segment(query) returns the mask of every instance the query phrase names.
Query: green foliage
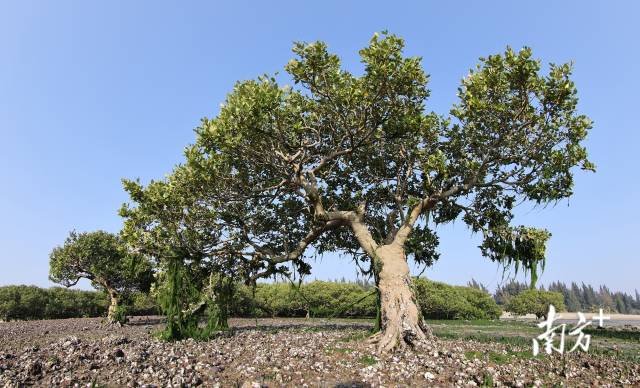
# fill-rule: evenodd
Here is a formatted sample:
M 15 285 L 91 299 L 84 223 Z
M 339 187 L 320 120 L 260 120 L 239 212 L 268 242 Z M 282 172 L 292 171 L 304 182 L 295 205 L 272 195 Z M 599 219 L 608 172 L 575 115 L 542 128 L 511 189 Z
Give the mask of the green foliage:
M 121 292 L 137 290 L 145 291 L 149 289 L 152 281 L 151 263 L 141 256 L 128 252 L 122 240 L 116 235 L 102 231 L 87 233 L 78 233 L 73 231 L 65 241 L 64 245 L 54 248 L 50 255 L 50 280 L 68 287 L 75 285 L 82 277 L 90 280 L 95 287 L 102 288 L 109 291 Z
M 640 294 L 635 298 L 627 293 L 616 291 L 611 291 L 607 286 L 602 285 L 597 288 L 585 284 L 579 285 L 573 281 L 569 286 L 559 281 L 554 281 L 548 287 L 548 291 L 558 292 L 563 295 L 564 304 L 567 310 L 573 312 L 598 312 L 601 307 L 605 312 L 622 313 L 640 313 Z M 494 296 L 496 302 L 500 305 L 506 305 L 510 298 L 519 294 L 530 287 L 523 283 L 513 280 L 498 287 Z
M 197 289 L 213 273 L 250 283 L 277 274 L 310 274 L 309 247 L 318 253 L 338 251 L 355 257 L 356 263 L 370 262 L 369 275 L 375 275 L 377 249 L 392 242 L 403 247 L 402 255 L 428 266 L 439 258 L 435 226 L 461 219 L 474 232 L 483 233 L 482 253 L 507 265 L 522 265 L 536 276 L 538 265 L 544 265 L 545 232 L 511 225 L 516 202 L 553 203 L 572 196 L 574 169 L 594 170 L 583 144 L 592 121 L 577 111 L 577 95 L 569 64 L 551 65 L 546 73 L 529 48 L 487 56 L 460 84 L 458 99 L 447 117 L 427 111 L 428 79 L 420 58 L 404 56 L 404 40 L 386 32 L 375 35 L 359 53 L 364 71 L 348 72 L 324 42 L 296 43 L 293 48 L 295 57 L 284 67 L 293 85 L 281 85 L 276 77 L 266 75 L 236 83 L 215 117 L 202 119 L 194 144 L 185 150 L 185 160 L 166 179 L 143 186 L 137 181 L 123 181 L 132 201 L 120 209 L 126 223 L 122 234 L 130 245 L 166 266 L 166 261 L 179 260 Z M 316 310 L 323 315 L 327 308 L 311 293 L 304 294 L 295 304 L 279 306 L 279 298 L 264 294 L 254 308 L 295 315 Z M 479 309 L 461 295 L 455 308 L 448 312 L 434 307 L 434 314 L 474 316 Z M 191 304 L 192 294 L 173 290 L 173 306 Z M 441 293 L 465 294 L 459 290 L 454 292 L 435 287 Z M 348 310 L 342 295 L 332 295 Z
M 237 283 L 233 284 L 233 295 L 228 303 L 227 316 L 258 317 L 304 317 L 308 313 L 314 317 L 338 317 L 343 318 L 374 317 L 376 313 L 374 289 L 371 285 L 346 282 L 316 282 L 302 284 L 299 291 L 287 283 L 257 283 L 255 299 L 251 288 Z M 103 292 L 75 290 L 59 287 L 45 289 L 32 286 L 2 286 L 0 290 L 0 320 L 50 319 L 105 316 L 109 297 Z M 486 293 L 476 294 L 482 287 L 477 282 L 475 287 L 457 287 L 418 278 L 415 287 L 419 301 L 427 319 L 496 319 L 500 311 L 487 297 Z M 621 312 L 613 305 L 602 305 L 607 295 L 612 295 L 628 304 L 628 311 L 640 311 L 640 299 L 636 300 L 627 294 L 609 291 L 606 286 L 601 286 L 593 295 L 596 304 L 585 307 L 569 308 L 566 294 L 563 302 L 568 311 L 596 312 L 601 306 L 607 312 Z M 122 300 L 127 315 L 156 315 L 162 312 L 155 296 L 135 291 Z M 505 308 L 508 301 L 528 289 L 528 285 L 513 281 L 502 286 L 496 291 L 495 300 Z M 583 290 L 594 289 L 590 286 L 576 287 L 577 294 L 560 282 L 553 282 L 548 290 L 563 294 L 563 290 L 568 291 L 580 301 L 584 299 Z M 219 308 L 213 300 L 208 300 L 201 315 L 208 321 L 214 319 Z M 222 320 L 217 320 L 216 328 L 223 329 Z
M 161 339 L 170 340 L 180 340 L 186 338 L 191 338 L 199 336 L 198 327 L 198 317 L 189 313 L 189 304 L 197 301 L 198 293 L 192 283 L 188 273 L 179 260 L 175 259 L 168 262 L 166 272 L 158 274 L 165 279 L 158 283 L 160 286 L 157 291 L 159 304 L 167 318 L 167 324 L 164 330 L 159 334 Z
M 296 286 L 286 283 L 257 283 L 254 297 L 252 288 L 244 286 L 239 287 L 235 301 L 232 308 L 234 315 L 241 316 L 282 317 L 303 317 L 307 315 L 314 317 L 366 317 L 375 315 L 375 296 L 371 294 L 372 289 L 367 289 L 354 283 L 344 283 L 316 281 L 300 285 L 299 291 Z
M 484 372 L 482 383 L 481 381 L 480 387 L 485 388 L 495 387 L 494 386 L 493 377 L 491 373 L 486 372 L 485 374 Z
M 510 298 L 529 288 L 526 284 L 517 281 L 512 279 L 508 282 L 504 284 L 499 285 L 496 289 L 494 296 L 495 301 L 498 305 L 503 306 L 507 303 Z
M 528 289 L 509 299 L 506 306 L 506 310 L 517 315 L 535 314 L 539 318 L 548 316 L 549 306 L 553 305 L 557 311 L 565 311 L 564 299 L 562 293 L 533 289 Z
M 421 278 L 414 280 L 417 299 L 425 318 L 430 319 L 499 319 L 501 311 L 493 299 L 488 293 L 478 289 L 470 287 L 454 286 Z
M 130 234 L 142 239 L 165 232 L 163 239 L 175 237 L 169 218 L 185 222 L 218 217 L 217 227 L 238 238 L 237 254 L 248 259 L 247 271 L 254 277 L 283 270 L 278 264 L 289 261 L 307 271 L 302 256 L 306 247 L 313 244 L 317 250 L 366 251 L 396 237 L 398 230 L 411 228 L 411 235 L 402 242 L 408 256 L 427 265 L 437 258 L 437 237 L 429 223 L 417 223 L 417 217 L 403 218 L 413 210 L 436 223 L 448 223 L 461 216 L 473 231 L 482 231 L 487 239 L 509 230 L 513 206 L 518 198 L 546 204 L 572 195 L 573 167 L 594 170 L 582 145 L 592 121 L 577 112 L 577 90 L 570 79 L 571 65 L 551 65 L 548 74 L 541 73 L 541 65 L 529 48 L 488 56 L 461 82 L 458 101 L 447 120 L 425 110 L 428 77 L 419 58 L 403 56 L 404 41 L 393 34 L 376 34 L 360 53 L 365 72 L 360 78 L 341 68 L 340 59 L 322 42 L 294 44 L 295 57 L 285 67 L 296 86 L 280 86 L 275 77 L 265 76 L 237 83 L 215 118 L 205 119 L 197 130 L 196 144 L 186 150 L 186 162 L 163 182 L 153 182 L 145 188 L 129 180 L 124 183 L 137 207 L 124 206 L 123 215 L 129 219 Z M 372 238 L 358 241 L 348 228 L 356 220 L 366 224 Z M 152 230 L 140 225 L 146 223 L 161 222 Z M 158 209 L 171 209 L 164 215 L 158 214 Z M 176 186 L 184 196 L 173 195 Z M 158 241 L 152 237 L 142 244 Z M 188 229 L 197 234 L 200 228 Z
M 257 283 L 254 300 L 250 287 L 240 286 L 232 308 L 234 316 L 282 317 L 303 317 L 309 312 L 312 317 L 376 317 L 376 302 L 373 288 L 366 288 L 353 283 L 344 283 L 315 281 L 300 286 L 300 291 L 296 291 L 289 283 Z M 500 315 L 501 311 L 487 292 L 467 287 L 453 286 L 420 278 L 415 280 L 416 295 L 424 316 L 433 319 L 497 319 Z
M 118 305 L 113 311 L 110 318 L 110 322 L 123 324 L 127 322 L 127 317 L 128 309 L 126 306 Z
M 44 290 L 34 286 L 7 286 L 0 288 L 0 317 L 4 320 L 32 319 L 44 316 L 46 310 L 48 295 Z
M 473 278 L 472 279 L 472 280 L 467 283 L 467 285 L 468 287 L 478 289 L 487 293 L 489 293 L 489 291 L 487 287 L 483 284 L 482 283 L 477 281 Z
M 129 251 L 119 236 L 102 231 L 87 233 L 78 233 L 72 231 L 63 246 L 59 246 L 53 249 L 50 255 L 50 280 L 68 287 L 75 285 L 82 278 L 90 280 L 93 286 L 104 290 L 109 294 L 111 301 L 108 316 L 109 322 L 120 322 L 125 319 L 120 316 L 126 313 L 118 307 L 123 294 L 135 291 L 146 291 L 150 288 L 153 277 L 151 263 L 143 256 Z
M 107 296 L 103 292 L 72 290 L 56 287 L 45 289 L 34 286 L 6 286 L 0 287 L 0 320 L 17 320 L 50 319 L 82 317 L 91 317 L 104 316 L 108 302 Z
M 103 292 L 72 290 L 60 287 L 53 287 L 44 290 L 49 293 L 49 297 L 44 317 L 48 319 L 80 317 L 95 317 L 104 316 L 108 302 L 108 296 Z
M 219 273 L 211 275 L 209 281 L 210 296 L 207 301 L 207 309 L 206 313 L 208 317 L 208 329 L 212 331 L 215 330 L 225 330 L 229 328 L 228 321 L 231 311 L 231 306 L 233 302 L 234 296 L 237 286 L 232 278 L 223 276 Z
M 215 179 L 197 175 L 197 171 L 187 168 L 177 168 L 174 174 L 163 181 L 152 181 L 146 188 L 136 181 L 123 180 L 125 188 L 135 202 L 135 206 L 123 205 L 119 212 L 126 220 L 121 234 L 130 246 L 158 262 L 158 270 L 154 292 L 168 321 L 167 329 L 160 335 L 165 339 L 206 338 L 214 331 L 228 328 L 229 305 L 241 266 L 231 254 L 233 243 L 228 247 L 220 237 L 219 216 L 216 210 L 219 206 L 214 204 L 222 199 L 211 195 L 213 191 L 205 191 L 205 187 L 216 187 Z M 208 322 L 205 328 L 199 328 L 198 323 L 204 316 Z
M 483 243 L 480 247 L 484 255 L 503 264 L 507 268 L 514 266 L 516 275 L 521 266 L 525 272 L 530 272 L 530 284 L 529 288 L 536 288 L 536 284 L 538 279 L 538 266 L 543 272 L 546 261 L 546 245 L 551 235 L 548 230 L 522 226 L 514 228 L 497 228 L 486 234 Z
M 611 291 L 607 286 L 603 285 L 596 289 L 590 285 L 583 284 L 580 286 L 574 282 L 569 287 L 563 283 L 558 281 L 550 284 L 549 291 L 555 291 L 563 294 L 566 307 L 568 311 L 596 312 L 601 308 L 606 312 L 614 312 L 632 314 L 636 314 L 640 313 L 640 294 L 636 293 L 636 297 L 620 291 Z
M 378 361 L 374 356 L 370 355 L 365 355 L 361 357 L 360 356 L 359 362 L 367 366 L 370 366 L 375 365 Z
M 156 300 L 150 293 L 138 292 L 134 292 L 127 295 L 123 302 L 127 309 L 127 315 L 132 316 L 159 315 L 161 314 L 161 310 Z
M 165 271 L 159 273 L 158 287 L 155 291 L 162 311 L 167 317 L 167 324 L 164 330 L 159 334 L 160 338 L 167 340 L 179 340 L 187 338 L 202 339 L 208 339 L 214 332 L 228 329 L 228 320 L 235 289 L 233 279 L 224 277 L 219 274 L 210 274 L 208 289 L 203 291 L 196 287 L 200 283 L 195 283 L 193 275 L 180 259 L 169 260 Z M 202 316 L 208 317 L 206 327 L 200 327 L 199 322 Z

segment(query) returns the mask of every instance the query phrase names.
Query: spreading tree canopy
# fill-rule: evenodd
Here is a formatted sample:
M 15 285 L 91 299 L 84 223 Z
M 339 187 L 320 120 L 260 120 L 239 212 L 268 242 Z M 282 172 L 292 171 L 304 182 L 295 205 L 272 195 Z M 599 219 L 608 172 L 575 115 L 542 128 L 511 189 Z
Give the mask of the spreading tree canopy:
M 198 325 L 199 317 L 208 306 L 210 315 L 210 329 L 226 328 L 228 305 L 234 283 L 243 277 L 242 261 L 236 260 L 235 252 L 239 250 L 237 240 L 224 235 L 223 221 L 220 217 L 221 199 L 216 190 L 216 184 L 207 177 L 194 174 L 192 170 L 178 167 L 165 181 L 153 181 L 144 188 L 138 181 L 123 180 L 125 188 L 137 206 L 123 205 L 119 212 L 126 220 L 121 234 L 129 245 L 138 252 L 155 260 L 159 268 L 155 291 L 161 306 L 167 316 L 168 322 L 164 335 L 169 340 L 204 334 L 199 332 Z
M 148 291 L 153 279 L 151 263 L 142 256 L 128 251 L 119 236 L 103 231 L 79 233 L 72 231 L 64 244 L 53 249 L 50 255 L 50 280 L 68 287 L 75 285 L 83 278 L 90 280 L 95 287 L 104 289 L 109 295 L 111 300 L 108 312 L 108 318 L 110 322 L 116 321 L 121 294 L 125 292 L 136 291 Z
M 234 241 L 222 250 L 242 266 L 242 274 L 250 280 L 287 270 L 285 264 L 294 264 L 300 272 L 309 272 L 309 252 L 337 251 L 353 254 L 358 262 L 367 262 L 380 292 L 380 331 L 374 338 L 381 352 L 420 341 L 426 333 L 413 292 L 407 259 L 428 265 L 438 258 L 435 226 L 462 219 L 473 232 L 482 233 L 484 255 L 506 263 L 520 259 L 506 251 L 494 255 L 496 247 L 506 247 L 505 241 L 522 235 L 512 223 L 514 206 L 521 202 L 539 204 L 554 203 L 573 194 L 573 168 L 593 170 L 583 143 L 592 122 L 577 111 L 577 93 L 569 64 L 549 65 L 545 73 L 528 48 L 480 58 L 480 63 L 463 79 L 458 91 L 458 101 L 445 117 L 428 111 L 426 104 L 429 92 L 421 58 L 403 56 L 404 40 L 386 33 L 374 35 L 368 46 L 359 52 L 365 69 L 359 77 L 342 68 L 339 60 L 322 42 L 294 44 L 295 57 L 285 68 L 294 84 L 281 86 L 275 77 L 265 76 L 236 83 L 216 117 L 202 119 L 195 144 L 186 149 L 186 162 L 173 173 L 187 175 L 192 198 L 189 205 L 181 206 L 181 218 L 205 208 L 216 221 L 216 239 Z M 145 208 L 134 194 L 132 212 Z M 154 183 L 145 188 L 138 184 L 134 192 L 153 192 Z M 146 230 L 156 228 L 161 221 L 155 217 Z

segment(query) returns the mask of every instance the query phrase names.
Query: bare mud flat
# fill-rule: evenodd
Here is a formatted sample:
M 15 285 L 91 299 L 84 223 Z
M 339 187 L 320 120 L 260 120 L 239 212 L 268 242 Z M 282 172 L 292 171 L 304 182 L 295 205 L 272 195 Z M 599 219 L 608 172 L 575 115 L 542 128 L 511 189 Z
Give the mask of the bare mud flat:
M 405 386 L 554 386 L 640 386 L 640 363 L 610 355 L 575 352 L 565 357 L 564 363 L 559 355 L 531 357 L 530 347 L 505 343 L 433 336 L 423 347 L 400 354 L 377 357 L 374 346 L 364 340 L 371 326 L 368 321 L 281 319 L 260 319 L 257 325 L 254 319 L 231 319 L 232 330 L 203 343 L 191 340 L 168 343 L 156 339 L 152 333 L 163 326 L 159 318 L 137 318 L 122 327 L 105 325 L 100 318 L 0 323 L 0 386 L 161 386 L 334 387 Z M 440 330 L 450 330 L 445 322 Z
M 602 324 L 606 327 L 629 326 L 637 328 L 640 328 L 640 315 L 632 314 L 602 313 L 605 318 Z M 561 312 L 556 314 L 559 322 L 566 323 L 576 322 L 580 319 L 578 313 L 574 312 Z M 534 314 L 530 314 L 522 316 L 514 316 L 510 313 L 504 312 L 500 318 L 503 320 L 520 320 L 539 321 Z M 587 321 L 598 321 L 599 313 L 584 313 L 584 316 Z

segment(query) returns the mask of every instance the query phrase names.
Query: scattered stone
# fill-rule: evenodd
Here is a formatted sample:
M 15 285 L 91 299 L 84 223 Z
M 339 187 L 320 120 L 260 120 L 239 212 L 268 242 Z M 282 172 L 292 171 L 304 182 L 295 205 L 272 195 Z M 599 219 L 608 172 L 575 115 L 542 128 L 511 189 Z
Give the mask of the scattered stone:
M 64 348 L 68 348 L 77 346 L 81 342 L 79 338 L 75 336 L 68 336 L 61 338 L 58 342 L 58 344 Z
M 30 362 L 28 363 L 26 367 L 27 371 L 28 374 L 32 376 L 38 376 L 42 374 L 43 368 L 42 363 L 38 360 L 34 360 L 36 361 Z
M 107 344 L 113 346 L 123 345 L 129 343 L 130 341 L 128 337 L 121 335 L 110 335 L 102 339 L 102 343 Z
M 640 364 L 620 359 L 576 352 L 566 359 L 566 372 L 559 359 L 545 356 L 536 358 L 512 357 L 506 362 L 494 362 L 487 355 L 491 353 L 506 357 L 515 352 L 529 352 L 529 348 L 497 343 L 487 343 L 465 340 L 432 338 L 418 350 L 375 358 L 375 345 L 358 339 L 369 330 L 370 325 L 339 320 L 334 321 L 285 319 L 261 319 L 257 328 L 253 319 L 231 319 L 233 329 L 208 341 L 192 341 L 163 342 L 149 333 L 161 328 L 161 319 L 155 317 L 153 325 L 146 325 L 139 319 L 124 327 L 100 326 L 100 319 L 78 319 L 0 323 L 0 386 L 88 386 L 92 385 L 153 387 L 162 386 L 201 386 L 212 387 L 241 386 L 257 387 L 300 386 L 325 386 L 347 388 L 394 386 L 400 382 L 405 386 L 481 386 L 490 378 L 496 386 L 552 386 L 570 379 L 574 382 L 595 382 L 600 386 L 640 386 Z

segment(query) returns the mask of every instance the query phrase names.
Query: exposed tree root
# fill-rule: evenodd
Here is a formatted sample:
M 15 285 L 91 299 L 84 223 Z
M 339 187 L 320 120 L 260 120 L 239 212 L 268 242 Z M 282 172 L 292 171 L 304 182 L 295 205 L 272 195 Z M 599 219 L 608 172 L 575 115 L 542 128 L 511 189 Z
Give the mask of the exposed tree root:
M 368 343 L 377 345 L 377 353 L 382 354 L 398 351 L 402 351 L 408 347 L 413 349 L 421 347 L 421 345 L 425 344 L 431 335 L 431 331 L 427 327 L 420 323 L 417 327 L 411 327 L 405 324 L 402 328 L 394 325 L 394 327 L 387 327 L 386 330 L 375 333 L 368 339 Z

